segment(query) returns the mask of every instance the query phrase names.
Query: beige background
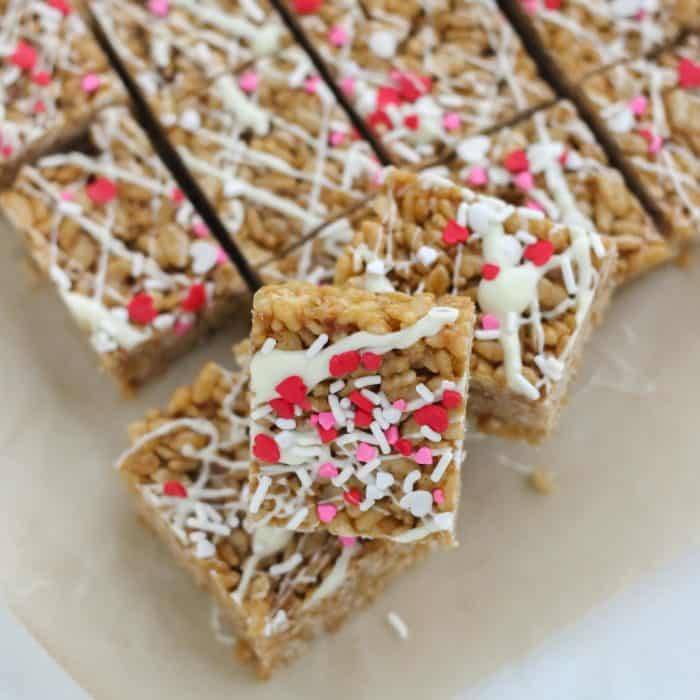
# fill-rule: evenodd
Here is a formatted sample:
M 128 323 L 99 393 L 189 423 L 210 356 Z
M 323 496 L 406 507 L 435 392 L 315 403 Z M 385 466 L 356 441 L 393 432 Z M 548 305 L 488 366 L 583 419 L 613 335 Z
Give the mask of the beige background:
M 620 293 L 603 329 L 595 336 L 557 437 L 540 449 L 489 439 L 473 439 L 464 479 L 459 551 L 439 554 L 395 584 L 381 600 L 335 636 L 318 641 L 310 655 L 266 684 L 259 684 L 211 634 L 209 602 L 174 565 L 152 536 L 135 522 L 126 493 L 110 464 L 125 444 L 125 425 L 151 406 L 161 405 L 177 384 L 189 381 L 205 360 L 229 362 L 229 348 L 236 334 L 232 332 L 201 348 L 131 402 L 120 399 L 110 379 L 96 372 L 94 357 L 48 286 L 36 283 L 26 268 L 17 239 L 0 224 L 0 367 L 0 467 L 5 478 L 0 493 L 0 594 L 40 642 L 97 699 L 185 698 L 278 697 L 335 698 L 446 697 L 473 686 L 534 651 L 612 597 L 700 546 L 698 398 L 700 394 L 700 312 L 700 271 L 669 268 Z M 549 498 L 534 493 L 516 471 L 538 465 L 556 471 L 556 491 Z M 396 610 L 410 626 L 410 639 L 401 643 L 385 623 L 388 610 Z

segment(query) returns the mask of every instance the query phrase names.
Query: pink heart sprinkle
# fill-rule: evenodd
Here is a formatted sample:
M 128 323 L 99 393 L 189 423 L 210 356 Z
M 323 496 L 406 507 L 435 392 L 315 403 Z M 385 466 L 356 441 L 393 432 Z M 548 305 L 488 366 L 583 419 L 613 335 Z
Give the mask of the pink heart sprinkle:
M 310 417 L 310 423 L 315 426 L 318 424 L 319 420 L 318 415 L 316 414 L 312 414 Z
M 527 208 L 532 209 L 536 211 L 543 212 L 545 211 L 542 205 L 538 202 L 534 200 L 530 199 L 526 201 L 524 206 Z
M 332 412 L 328 411 L 326 412 L 322 412 L 318 414 L 318 423 L 326 430 L 330 430 L 335 424 L 335 419 Z
M 154 15 L 160 17 L 164 17 L 168 15 L 170 8 L 168 0 L 149 0 L 148 7 L 149 11 Z
M 329 136 L 329 141 L 332 146 L 340 146 L 343 142 L 345 138 L 345 134 L 339 131 L 332 131 Z
M 491 314 L 484 314 L 481 320 L 482 328 L 485 330 L 498 330 L 500 327 L 500 323 L 499 319 L 495 316 Z
M 385 436 L 387 441 L 389 445 L 393 445 L 397 442 L 399 438 L 399 434 L 397 426 L 391 425 L 385 432 Z
M 441 489 L 437 488 L 432 491 L 433 499 L 435 503 L 439 505 L 443 503 L 445 499 L 444 495 L 444 491 Z
M 357 537 L 351 536 L 339 536 L 339 540 L 341 544 L 344 548 L 349 548 L 354 546 L 357 542 Z
M 526 191 L 531 190 L 534 186 L 534 179 L 532 175 L 528 170 L 523 172 L 519 173 L 513 178 L 516 186 L 520 189 Z
M 348 41 L 349 35 L 346 29 L 340 25 L 336 25 L 330 29 L 328 36 L 330 43 L 337 47 L 341 47 L 345 45 Z
M 355 91 L 355 79 L 351 77 L 346 77 L 341 79 L 340 83 L 340 87 L 342 91 L 346 96 L 350 97 L 354 95 Z
M 194 324 L 193 319 L 188 316 L 183 316 L 178 318 L 175 322 L 174 327 L 174 331 L 175 335 L 179 337 L 184 335 L 191 330 Z
M 376 457 L 377 451 L 375 447 L 363 442 L 360 442 L 356 450 L 356 457 L 358 461 L 363 462 L 369 462 Z
M 431 449 L 425 446 L 420 448 L 416 451 L 414 455 L 414 459 L 417 464 L 424 465 L 432 465 L 433 457 Z
M 326 462 L 319 467 L 319 476 L 323 478 L 332 478 L 336 476 L 339 472 L 337 468 L 332 464 L 330 462 Z
M 662 148 L 663 142 L 662 138 L 658 135 L 654 134 L 649 141 L 648 149 L 649 153 L 654 155 L 660 152 Z
M 443 117 L 443 124 L 444 128 L 448 131 L 453 131 L 459 129 L 461 120 L 459 114 L 454 112 L 448 112 Z
M 13 152 L 13 147 L 8 144 L 4 144 L 0 149 L 0 154 L 5 158 L 9 158 L 12 156 Z
M 317 506 L 317 512 L 319 520 L 323 523 L 328 523 L 332 521 L 337 514 L 337 509 L 335 505 L 328 503 L 322 503 Z
M 311 94 L 315 94 L 317 90 L 320 80 L 319 76 L 311 76 L 306 79 L 304 85 L 307 93 Z
M 538 0 L 522 0 L 522 4 L 525 10 L 529 14 L 533 14 L 537 13 L 538 9 Z
M 84 75 L 81 81 L 81 87 L 83 91 L 87 93 L 91 93 L 97 90 L 101 85 L 101 77 L 93 73 L 89 73 Z
M 60 196 L 61 200 L 66 201 L 71 201 L 73 200 L 75 196 L 75 192 L 72 190 L 63 190 L 60 194 Z
M 392 405 L 395 408 L 401 411 L 405 411 L 407 404 L 405 400 L 403 399 L 399 399 L 395 401 L 394 401 Z
M 467 180 L 468 184 L 475 186 L 482 186 L 487 184 L 488 180 L 488 175 L 486 169 L 482 167 L 476 166 L 471 169 L 468 175 Z
M 209 235 L 209 230 L 207 226 L 201 221 L 196 221 L 193 225 L 192 229 L 195 236 L 199 238 L 208 238 L 210 234 Z
M 644 114 L 647 108 L 648 101 L 646 97 L 642 95 L 638 95 L 631 99 L 628 104 L 629 108 L 635 116 L 639 117 Z
M 223 248 L 219 247 L 217 253 L 216 265 L 221 266 L 227 264 L 229 261 L 228 257 Z
M 257 89 L 259 81 L 257 73 L 252 71 L 248 71 L 240 76 L 239 81 L 239 85 L 242 90 L 247 93 L 253 93 Z

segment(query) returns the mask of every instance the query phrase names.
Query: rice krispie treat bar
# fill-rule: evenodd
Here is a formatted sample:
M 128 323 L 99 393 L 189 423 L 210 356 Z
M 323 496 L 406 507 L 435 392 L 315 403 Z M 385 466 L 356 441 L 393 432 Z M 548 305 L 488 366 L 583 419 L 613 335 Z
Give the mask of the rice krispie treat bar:
M 459 493 L 465 424 L 468 367 L 473 323 L 473 304 L 466 297 L 444 297 L 436 302 L 432 295 L 377 294 L 354 288 L 320 287 L 306 282 L 264 287 L 254 297 L 253 308 L 251 378 L 251 468 L 249 522 L 308 533 L 322 528 L 340 536 L 382 538 L 404 543 L 429 540 L 452 546 Z
M 306 54 L 299 47 L 289 47 L 275 56 L 258 60 L 236 75 L 224 76 L 209 89 L 201 89 L 175 101 L 160 95 L 154 103 L 155 112 L 193 175 L 216 208 L 218 214 L 236 240 L 258 246 L 260 253 L 252 262 L 268 259 L 270 251 L 280 252 L 329 219 L 339 215 L 365 198 L 382 172 L 368 144 L 357 137 L 351 123 L 327 87 L 319 78 Z
M 613 244 L 596 233 L 577 226 L 554 223 L 536 209 L 515 207 L 499 200 L 477 194 L 433 173 L 415 174 L 395 170 L 388 174 L 382 195 L 372 201 L 373 216 L 365 220 L 336 268 L 336 283 L 348 283 L 376 290 L 393 289 L 408 293 L 459 294 L 473 299 L 477 305 L 477 327 L 471 360 L 469 413 L 481 431 L 538 442 L 550 434 L 555 425 L 569 384 L 577 368 L 593 321 L 600 317 L 612 291 L 616 257 Z
M 0 186 L 9 185 L 22 164 L 34 160 L 48 151 L 58 149 L 81 137 L 100 108 L 127 100 L 117 74 L 111 70 L 106 57 L 90 34 L 79 14 L 67 0 L 0 0 Z
M 0 205 L 23 237 L 35 262 L 51 278 L 69 311 L 87 334 L 104 367 L 128 391 L 160 371 L 208 331 L 229 321 L 247 295 L 242 281 L 153 150 L 147 138 L 124 107 L 103 110 L 91 132 L 96 155 L 73 152 L 44 157 L 34 166 L 24 166 L 12 189 L 0 195 Z
M 554 97 L 550 89 L 539 77 L 534 64 L 493 0 L 436 0 L 421 10 L 416 2 L 373 2 L 367 12 L 357 3 L 349 3 L 345 0 L 325 0 L 308 9 L 308 2 L 289 0 L 289 6 L 296 7 L 299 20 L 309 39 L 329 68 L 339 86 L 366 123 L 379 137 L 396 162 L 413 165 L 434 160 L 445 153 L 463 137 L 508 121 L 520 113 L 545 103 Z
M 582 78 L 617 61 L 639 58 L 648 55 L 679 36 L 684 28 L 696 26 L 700 17 L 700 0 L 585 0 L 505 0 L 506 4 L 517 16 L 538 47 L 544 58 L 562 79 L 574 86 Z
M 145 95 L 150 98 L 166 92 L 181 94 L 192 88 L 200 88 L 214 76 L 235 70 L 256 57 L 274 53 L 291 40 L 289 35 L 267 0 L 94 0 L 91 9 L 106 36 Z
M 621 63 L 584 81 L 581 90 L 587 106 L 623 162 L 664 229 L 675 243 L 682 243 L 700 236 L 700 140 L 698 125 L 700 121 L 700 37 L 694 36 L 672 50 L 665 51 L 655 58 Z
M 617 277 L 619 281 L 628 281 L 671 257 L 671 246 L 657 231 L 635 195 L 628 189 L 620 172 L 609 165 L 604 151 L 587 125 L 579 116 L 573 104 L 567 101 L 559 102 L 493 134 L 470 137 L 458 144 L 455 156 L 449 164 L 450 171 L 456 180 L 477 192 L 500 198 L 511 204 L 528 207 L 542 212 L 554 222 L 582 226 L 614 238 L 618 251 Z
M 169 548 L 176 561 L 188 570 L 199 586 L 206 587 L 238 639 L 238 655 L 254 664 L 260 677 L 267 678 L 275 668 L 303 654 L 313 636 L 334 630 L 377 596 L 390 579 L 426 553 L 424 544 L 404 545 L 378 540 L 371 541 L 350 537 L 337 537 L 326 532 L 302 534 L 263 526 L 252 531 L 242 525 L 251 498 L 247 483 L 249 459 L 247 375 L 230 373 L 212 363 L 205 367 L 193 384 L 177 390 L 166 409 L 150 411 L 144 420 L 129 427 L 132 447 L 119 458 L 117 465 L 126 478 L 140 514 Z

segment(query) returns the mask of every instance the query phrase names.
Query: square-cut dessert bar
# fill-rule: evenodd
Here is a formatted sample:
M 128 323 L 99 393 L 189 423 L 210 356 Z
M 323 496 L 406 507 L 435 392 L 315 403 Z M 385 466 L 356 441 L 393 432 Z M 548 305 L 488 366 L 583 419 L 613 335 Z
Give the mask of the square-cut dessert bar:
M 248 482 L 249 459 L 247 373 L 233 374 L 212 363 L 206 366 L 192 385 L 178 388 L 166 409 L 150 411 L 144 420 L 129 427 L 132 447 L 119 458 L 117 465 L 126 478 L 140 514 L 170 550 L 176 561 L 188 571 L 199 586 L 206 587 L 238 639 L 238 656 L 253 662 L 260 677 L 267 677 L 277 667 L 303 654 L 312 637 L 335 629 L 378 595 L 393 577 L 424 555 L 428 548 L 423 544 L 403 545 L 387 541 L 335 536 L 323 531 L 304 534 L 262 526 L 252 531 L 242 526 L 250 501 Z
M 55 150 L 83 136 L 98 110 L 107 105 L 126 101 L 126 96 L 118 76 L 111 69 L 106 58 L 77 11 L 66 0 L 0 0 L 0 186 L 8 185 L 22 164 L 31 161 L 51 150 Z
M 542 57 L 559 76 L 573 86 L 582 78 L 617 61 L 645 57 L 678 37 L 685 28 L 697 26 L 700 19 L 700 0 L 692 0 L 579 0 L 505 0 L 506 4 L 522 22 L 524 29 L 533 39 Z
M 288 47 L 272 57 L 259 59 L 238 74 L 226 76 L 209 90 L 205 87 L 172 101 L 167 94 L 154 99 L 154 109 L 189 169 L 213 204 L 222 220 L 235 239 L 260 246 L 267 257 L 270 250 L 282 251 L 327 220 L 339 215 L 368 196 L 381 173 L 381 169 L 368 144 L 356 137 L 351 123 L 328 88 L 319 78 L 306 54 L 298 47 Z
M 404 543 L 426 540 L 453 545 L 465 429 L 468 367 L 473 323 L 473 304 L 468 298 L 447 296 L 437 300 L 430 294 L 373 293 L 363 290 L 297 282 L 263 287 L 254 297 L 251 337 L 251 474 L 249 522 L 308 533 L 322 528 L 340 536 L 382 538 Z
M 541 78 L 519 39 L 493 0 L 440 0 L 426 4 L 425 9 L 413 2 L 401 3 L 376 0 L 366 12 L 358 3 L 349 3 L 344 0 L 326 0 L 309 9 L 303 0 L 297 3 L 299 20 L 309 39 L 358 113 L 380 138 L 394 160 L 406 164 L 425 163 L 445 154 L 460 138 L 506 122 L 519 114 L 554 99 L 551 90 Z
M 629 171 L 650 208 L 674 243 L 680 244 L 700 236 L 700 92 L 700 37 L 693 35 L 680 45 L 661 53 L 654 58 L 621 63 L 584 81 L 581 90 L 587 107 Z
M 36 264 L 50 277 L 75 320 L 87 332 L 103 366 L 129 391 L 162 369 L 210 329 L 227 323 L 246 295 L 244 284 L 153 150 L 147 138 L 125 108 L 116 107 L 101 112 L 91 132 L 95 155 L 73 152 L 47 156 L 22 169 L 12 189 L 0 195 L 0 205 L 22 235 Z
M 477 192 L 500 198 L 512 204 L 541 211 L 554 222 L 583 226 L 614 238 L 618 252 L 617 278 L 621 281 L 627 281 L 668 259 L 672 253 L 672 246 L 659 233 L 637 198 L 628 188 L 621 173 L 609 165 L 605 152 L 572 103 L 560 100 L 554 105 L 491 134 L 469 137 L 458 144 L 455 156 L 449 164 L 450 173 L 461 183 Z
M 388 173 L 382 194 L 372 201 L 373 215 L 363 221 L 352 243 L 338 263 L 335 280 L 377 290 L 395 289 L 406 293 L 460 294 L 475 300 L 478 321 L 471 361 L 469 414 L 482 431 L 539 442 L 552 431 L 594 320 L 601 315 L 612 291 L 616 260 L 615 245 L 587 228 L 551 222 L 539 210 L 523 207 L 517 208 L 502 201 L 473 192 L 433 173 L 415 174 L 395 170 Z
M 91 4 L 91 10 L 108 39 L 146 96 L 154 96 L 165 91 L 179 93 L 193 87 L 200 87 L 217 75 L 235 70 L 256 57 L 276 52 L 289 37 L 281 22 L 266 0 L 126 0 L 97 0 Z

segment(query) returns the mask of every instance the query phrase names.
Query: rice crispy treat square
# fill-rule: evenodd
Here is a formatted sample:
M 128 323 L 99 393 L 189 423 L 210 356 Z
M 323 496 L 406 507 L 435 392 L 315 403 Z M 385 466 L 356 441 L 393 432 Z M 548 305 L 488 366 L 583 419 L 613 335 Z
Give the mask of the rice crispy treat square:
M 199 90 L 175 101 L 160 95 L 154 108 L 170 139 L 235 239 L 257 245 L 261 253 L 252 262 L 260 262 L 290 246 L 327 220 L 341 214 L 368 196 L 382 170 L 367 143 L 356 137 L 351 123 L 328 88 L 318 77 L 307 55 L 299 47 L 289 47 L 275 56 L 258 60 L 239 74 L 222 76 L 208 91 Z
M 206 365 L 192 385 L 178 388 L 165 410 L 151 410 L 143 420 L 130 426 L 131 447 L 116 463 L 127 481 L 138 511 L 198 585 L 205 588 L 236 636 L 238 657 L 252 663 L 261 679 L 304 653 L 313 637 L 335 630 L 347 619 L 372 601 L 391 579 L 427 553 L 425 544 L 404 545 L 386 541 L 335 536 L 323 531 L 304 534 L 262 526 L 252 531 L 242 525 L 249 502 L 248 476 L 249 454 L 249 408 L 247 373 L 231 373 L 212 363 Z
M 214 76 L 237 69 L 257 57 L 274 53 L 292 39 L 267 0 L 172 0 L 152 2 L 148 0 L 97 0 L 91 4 L 91 10 L 107 38 L 148 100 L 166 92 L 180 94 L 199 87 Z
M 586 76 L 618 61 L 644 57 L 678 37 L 683 29 L 696 26 L 700 17 L 700 0 L 539 0 L 505 0 L 506 4 L 522 22 L 524 30 L 534 39 L 544 58 L 562 79 L 573 85 Z
M 628 188 L 621 173 L 609 165 L 605 152 L 571 102 L 559 101 L 554 105 L 489 135 L 480 135 L 463 140 L 457 147 L 456 156 L 449 162 L 449 171 L 456 180 L 477 192 L 500 198 L 513 205 L 529 207 L 541 211 L 554 222 L 583 226 L 614 238 L 618 252 L 617 281 L 628 281 L 669 259 L 672 254 L 672 246 L 659 233 L 637 198 Z
M 700 236 L 700 84 L 700 37 L 692 36 L 677 47 L 663 52 L 653 59 L 621 63 L 584 81 L 581 90 L 587 106 L 625 165 L 661 226 L 674 243 L 680 245 Z
M 244 284 L 159 159 L 145 135 L 125 108 L 112 108 L 101 112 L 90 134 L 96 155 L 73 152 L 44 157 L 33 166 L 25 166 L 11 189 L 0 195 L 0 205 L 23 238 L 36 265 L 51 278 L 77 324 L 87 333 L 103 367 L 128 391 L 156 374 L 210 330 L 226 324 L 247 297 Z
M 613 286 L 616 258 L 614 244 L 591 230 L 549 221 L 540 211 L 515 207 L 497 199 L 476 194 L 435 173 L 389 172 L 381 195 L 372 202 L 373 215 L 364 221 L 336 268 L 336 284 L 347 283 L 379 291 L 392 289 L 407 293 L 458 294 L 475 300 L 478 320 L 470 368 L 471 391 L 468 412 L 480 431 L 539 442 L 553 431 L 594 321 L 600 320 Z
M 376 294 L 359 289 L 319 286 L 299 281 L 288 284 L 264 287 L 254 296 L 253 308 L 251 378 L 251 465 L 249 522 L 303 532 L 325 529 L 340 536 L 380 538 L 406 544 L 423 540 L 453 546 L 465 430 L 468 369 L 474 305 L 465 297 L 445 297 L 436 301 L 432 295 Z
M 443 155 L 463 137 L 506 122 L 518 115 L 553 99 L 551 89 L 541 78 L 519 39 L 493 0 L 439 0 L 420 10 L 416 2 L 373 2 L 367 10 L 345 0 L 327 0 L 314 11 L 298 15 L 301 25 L 357 112 L 381 140 L 395 162 L 410 165 L 425 164 Z
M 117 75 L 112 71 L 104 54 L 89 32 L 79 13 L 65 0 L 0 0 L 0 186 L 8 186 L 21 166 L 52 150 L 59 149 L 84 135 L 98 110 L 108 105 L 125 102 L 126 94 Z

